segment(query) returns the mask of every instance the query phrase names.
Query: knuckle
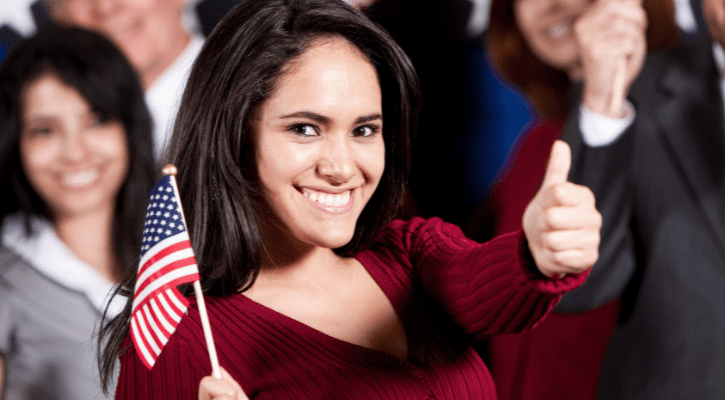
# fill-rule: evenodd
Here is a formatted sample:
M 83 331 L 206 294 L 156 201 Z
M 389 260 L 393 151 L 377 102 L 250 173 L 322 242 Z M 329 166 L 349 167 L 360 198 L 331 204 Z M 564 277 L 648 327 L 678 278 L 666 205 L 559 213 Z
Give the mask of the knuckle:
M 554 236 L 550 233 L 543 233 L 541 237 L 541 244 L 543 248 L 550 250 L 555 250 L 556 248 L 556 242 Z
M 545 210 L 544 209 L 543 218 L 544 228 L 549 229 L 557 226 L 559 221 L 559 214 L 555 208 L 550 208 Z

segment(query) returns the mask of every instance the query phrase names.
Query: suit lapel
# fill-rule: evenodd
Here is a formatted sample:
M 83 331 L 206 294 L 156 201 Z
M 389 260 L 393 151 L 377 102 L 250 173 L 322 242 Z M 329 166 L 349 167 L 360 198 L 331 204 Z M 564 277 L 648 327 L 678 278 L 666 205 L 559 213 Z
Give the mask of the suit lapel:
M 722 97 L 720 93 L 719 76 L 715 66 L 709 42 L 697 48 L 694 53 L 689 55 L 687 67 L 679 63 L 672 64 L 664 74 L 660 86 L 667 98 L 657 112 L 664 139 L 670 146 L 671 154 L 694 193 L 703 212 L 709 228 L 716 238 L 725 254 L 725 121 Z

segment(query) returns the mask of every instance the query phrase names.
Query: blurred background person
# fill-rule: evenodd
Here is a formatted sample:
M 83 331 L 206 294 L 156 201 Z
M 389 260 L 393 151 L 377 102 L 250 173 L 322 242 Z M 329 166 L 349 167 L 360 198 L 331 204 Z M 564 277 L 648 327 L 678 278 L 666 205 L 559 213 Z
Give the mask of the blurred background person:
M 138 72 L 146 93 L 145 97 L 153 118 L 154 126 L 154 152 L 157 159 L 162 157 L 168 143 L 182 93 L 192 65 L 203 44 L 203 36 L 186 27 L 183 16 L 189 0 L 44 0 L 47 9 L 53 20 L 64 25 L 78 26 L 97 31 L 106 35 L 120 48 Z
M 636 119 L 622 134 L 604 138 L 581 129 L 579 121 L 568 124 L 563 137 L 572 145 L 573 157 L 571 179 L 588 186 L 597 196 L 597 204 L 606 222 L 603 228 L 598 267 L 609 272 L 614 279 L 586 289 L 588 296 L 571 295 L 579 308 L 596 308 L 607 293 L 622 292 L 620 321 L 609 344 L 602 371 L 599 399 L 725 399 L 725 311 L 725 168 L 725 50 L 725 3 L 721 0 L 702 0 L 702 10 L 710 35 L 698 41 L 688 41 L 679 47 L 649 56 L 629 93 L 636 110 Z
M 523 90 L 535 106 L 537 118 L 517 141 L 491 195 L 471 219 L 464 229 L 469 235 L 481 241 L 500 234 L 520 229 L 525 208 L 539 187 L 548 158 L 548 149 L 561 134 L 567 117 L 582 114 L 581 121 L 590 130 L 605 132 L 622 132 L 635 116 L 633 107 L 624 100 L 626 90 L 638 73 L 645 54 L 645 44 L 652 50 L 677 43 L 679 33 L 674 18 L 674 4 L 669 1 L 656 0 L 640 2 L 624 0 L 493 0 L 486 44 L 500 73 Z M 565 296 L 549 317 L 533 330 L 522 334 L 498 336 L 490 340 L 488 349 L 492 373 L 501 399 L 593 399 L 596 394 L 600 370 L 606 346 L 618 318 L 618 293 L 609 293 L 597 303 L 602 307 L 584 312 L 575 306 L 577 296 L 589 296 L 588 287 L 610 284 L 606 263 L 601 263 L 582 288 Z M 622 73 L 597 58 L 628 60 Z M 608 95 L 619 78 L 621 87 L 616 109 L 612 109 L 613 101 Z
M 94 331 L 101 319 L 109 291 L 127 268 L 136 268 L 135 261 L 140 248 L 147 195 L 152 185 L 151 120 L 143 100 L 143 90 L 133 68 L 118 49 L 105 37 L 79 28 L 49 27 L 16 46 L 0 68 L 0 221 L 0 364 L 3 370 L 2 391 L 5 399 L 103 399 L 98 374 Z M 112 314 L 121 310 L 111 306 Z

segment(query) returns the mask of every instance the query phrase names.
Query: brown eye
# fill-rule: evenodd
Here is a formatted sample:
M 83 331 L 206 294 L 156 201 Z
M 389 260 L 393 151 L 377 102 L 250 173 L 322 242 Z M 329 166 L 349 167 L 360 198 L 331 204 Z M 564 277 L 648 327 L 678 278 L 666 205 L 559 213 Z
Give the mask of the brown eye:
M 289 130 L 295 133 L 300 136 L 307 137 L 311 136 L 315 136 L 318 134 L 317 133 L 313 126 L 306 124 L 297 124 L 290 127 L 289 126 Z
M 367 137 L 371 136 L 379 131 L 379 127 L 371 125 L 364 125 L 366 126 L 361 126 L 354 129 L 353 134 L 353 136 L 358 137 Z

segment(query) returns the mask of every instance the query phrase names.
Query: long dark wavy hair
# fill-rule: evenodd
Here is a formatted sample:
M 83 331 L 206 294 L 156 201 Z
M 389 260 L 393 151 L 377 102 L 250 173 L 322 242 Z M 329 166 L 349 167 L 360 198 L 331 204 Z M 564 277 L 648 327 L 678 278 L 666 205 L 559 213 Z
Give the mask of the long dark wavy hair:
M 250 0 L 242 3 L 225 16 L 209 36 L 191 71 L 177 118 L 169 151 L 169 161 L 178 167 L 177 181 L 205 295 L 227 295 L 246 290 L 252 285 L 260 269 L 260 221 L 257 201 L 260 191 L 256 184 L 255 151 L 252 137 L 255 113 L 270 96 L 286 66 L 302 55 L 317 38 L 342 37 L 357 47 L 376 69 L 381 89 L 384 120 L 385 170 L 379 186 L 360 216 L 351 242 L 334 251 L 344 254 L 357 250 L 369 243 L 392 218 L 402 202 L 410 166 L 410 138 L 415 129 L 420 103 L 418 78 L 408 57 L 385 31 L 357 10 L 340 0 Z M 129 299 L 124 312 L 102 328 L 100 341 L 107 340 L 100 362 L 101 374 L 106 388 L 129 328 L 132 300 L 129 295 L 136 281 L 133 274 L 124 282 L 125 292 Z
M 53 215 L 26 177 L 21 162 L 19 143 L 22 127 L 23 93 L 27 87 L 43 76 L 52 75 L 78 91 L 89 105 L 102 119 L 120 121 L 127 136 L 129 169 L 115 200 L 115 211 L 112 228 L 113 250 L 116 262 L 115 276 L 125 276 L 128 269 L 133 271 L 141 242 L 146 200 L 153 181 L 153 167 L 151 129 L 151 118 L 145 105 L 144 93 L 135 70 L 116 46 L 103 36 L 80 28 L 49 26 L 39 31 L 36 35 L 21 42 L 10 52 L 0 68 L 0 220 L 13 213 L 20 211 L 25 215 L 25 234 L 33 234 L 30 219 L 33 215 L 41 215 L 53 222 Z

